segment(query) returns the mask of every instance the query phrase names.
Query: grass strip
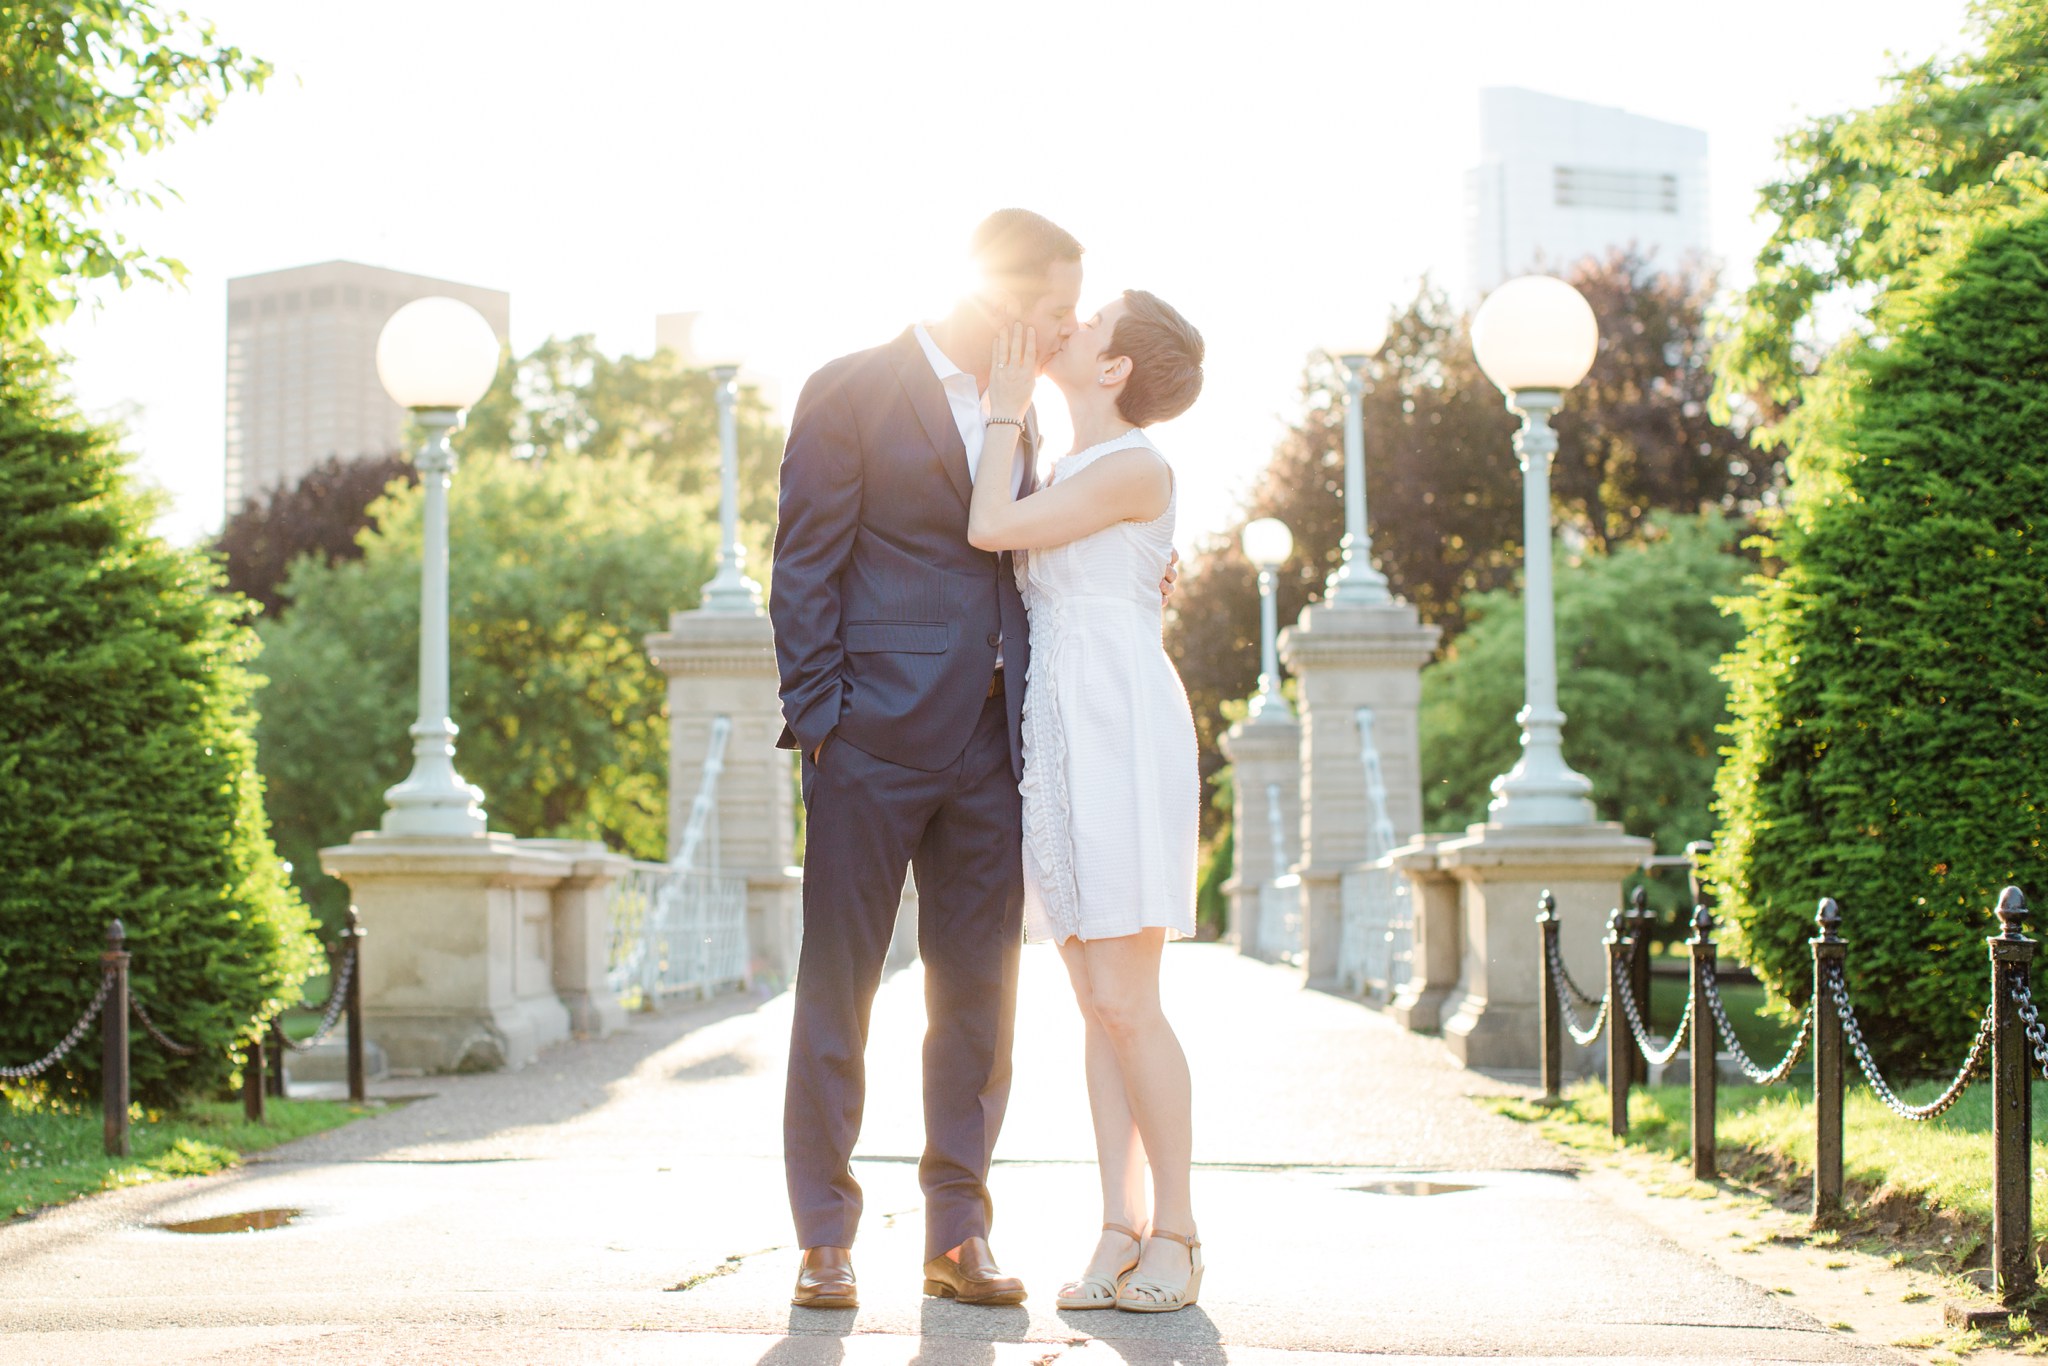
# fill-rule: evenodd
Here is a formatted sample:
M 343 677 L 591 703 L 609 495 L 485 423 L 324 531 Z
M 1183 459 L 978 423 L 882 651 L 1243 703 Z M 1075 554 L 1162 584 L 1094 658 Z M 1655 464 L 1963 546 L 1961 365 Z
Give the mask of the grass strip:
M 1993 1194 L 1990 1086 L 1975 1084 L 1946 1114 L 1920 1124 L 1900 1119 L 1861 1085 L 1849 1088 L 1844 1107 L 1845 1235 L 1879 1235 L 1893 1246 L 1936 1251 L 1951 1272 L 1985 1264 Z M 1811 1088 L 1722 1086 L 1717 1103 L 1717 1164 L 1725 1177 L 1793 1209 L 1811 1200 L 1815 1118 Z M 1601 1082 L 1584 1082 L 1571 1087 L 1557 1107 L 1514 1098 L 1489 1098 L 1485 1103 L 1502 1115 L 1536 1125 L 1551 1140 L 1586 1151 L 1613 1151 L 1626 1147 L 1690 1161 L 1690 1089 L 1680 1086 L 1631 1088 L 1629 1135 L 1617 1141 L 1608 1131 L 1608 1092 Z M 2048 1143 L 2034 1143 L 2032 1204 L 2037 1257 L 2045 1250 L 2040 1236 L 2048 1227 Z M 2033 1089 L 2035 1133 L 2048 1135 L 2048 1094 Z M 1939 1082 L 1904 1087 L 1902 1099 L 1920 1105 L 1941 1092 Z
M 114 1159 L 103 1154 L 102 1115 L 97 1107 L 68 1106 L 30 1089 L 0 1091 L 0 1212 L 13 1219 L 92 1193 L 158 1180 L 217 1172 L 237 1165 L 244 1155 L 333 1128 L 381 1110 L 381 1105 L 332 1101 L 267 1099 L 265 1123 L 251 1124 L 244 1119 L 240 1102 L 200 1102 L 180 1112 L 165 1113 L 134 1106 L 131 1111 L 131 1157 Z

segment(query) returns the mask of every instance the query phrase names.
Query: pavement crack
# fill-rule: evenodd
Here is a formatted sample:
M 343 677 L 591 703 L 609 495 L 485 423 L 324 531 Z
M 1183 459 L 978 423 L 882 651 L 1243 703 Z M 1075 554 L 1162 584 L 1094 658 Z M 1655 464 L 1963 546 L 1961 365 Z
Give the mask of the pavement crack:
M 747 1252 L 730 1254 L 719 1264 L 709 1269 L 687 1277 L 675 1284 L 665 1288 L 665 1292 L 687 1292 L 715 1279 L 736 1273 L 746 1261 L 752 1258 L 783 1250 L 782 1246 L 772 1246 Z

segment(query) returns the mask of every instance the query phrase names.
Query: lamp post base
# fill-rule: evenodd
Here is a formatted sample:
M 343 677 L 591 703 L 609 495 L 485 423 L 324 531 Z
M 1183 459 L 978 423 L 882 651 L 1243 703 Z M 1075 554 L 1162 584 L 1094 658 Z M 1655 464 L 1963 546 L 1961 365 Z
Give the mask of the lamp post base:
M 455 725 L 444 718 L 418 722 L 410 729 L 415 742 L 415 763 L 408 777 L 385 792 L 387 810 L 379 826 L 384 834 L 407 836 L 469 836 L 487 833 L 487 817 L 482 806 L 483 790 L 463 780 L 453 766 Z
M 1328 577 L 1323 601 L 1327 605 L 1338 607 L 1375 607 L 1390 604 L 1393 600 L 1387 577 L 1371 564 L 1368 555 L 1355 554 L 1350 538 L 1347 534 L 1343 561 Z
M 700 610 L 724 614 L 743 614 L 759 616 L 763 614 L 762 591 L 760 584 L 743 574 L 735 567 L 723 567 L 703 591 Z

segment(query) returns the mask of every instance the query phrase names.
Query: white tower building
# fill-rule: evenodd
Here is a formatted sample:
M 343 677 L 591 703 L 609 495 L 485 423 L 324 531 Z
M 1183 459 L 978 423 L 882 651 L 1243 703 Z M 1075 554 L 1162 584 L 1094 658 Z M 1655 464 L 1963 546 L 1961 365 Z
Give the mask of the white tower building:
M 1514 88 L 1494 87 L 1480 91 L 1480 163 L 1467 174 L 1468 284 L 1475 299 L 1509 278 L 1537 269 L 1559 273 L 1585 258 L 1632 246 L 1667 268 L 1708 250 L 1708 148 L 1706 132 L 1605 107 Z

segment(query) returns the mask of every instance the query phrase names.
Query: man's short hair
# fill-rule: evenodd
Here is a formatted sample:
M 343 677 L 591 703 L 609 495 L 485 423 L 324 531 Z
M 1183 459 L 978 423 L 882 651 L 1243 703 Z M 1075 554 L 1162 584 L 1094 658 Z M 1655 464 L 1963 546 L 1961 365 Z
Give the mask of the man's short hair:
M 1084 249 L 1077 239 L 1042 215 L 1022 208 L 1005 208 L 990 215 L 975 229 L 970 244 L 970 254 L 986 282 L 1022 298 L 1035 298 L 1044 293 L 1047 276 L 1056 261 L 1080 262 Z
M 1128 289 L 1123 296 L 1127 311 L 1117 320 L 1104 355 L 1131 358 L 1134 369 L 1118 396 L 1117 406 L 1124 419 L 1142 428 L 1181 415 L 1194 403 L 1202 388 L 1205 344 L 1200 333 L 1176 310 L 1149 292 Z

